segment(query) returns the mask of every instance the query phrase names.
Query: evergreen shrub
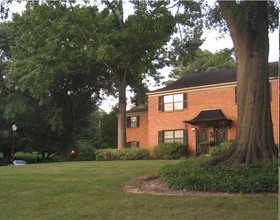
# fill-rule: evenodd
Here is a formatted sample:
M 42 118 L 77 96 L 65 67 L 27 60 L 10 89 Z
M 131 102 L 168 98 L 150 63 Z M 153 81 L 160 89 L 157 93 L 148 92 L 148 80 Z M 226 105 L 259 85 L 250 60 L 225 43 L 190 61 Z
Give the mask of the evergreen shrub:
M 86 144 L 82 144 L 84 145 L 80 145 L 78 149 L 78 153 L 76 157 L 74 158 L 73 159 L 73 160 L 82 161 L 88 161 L 95 160 L 95 155 L 96 147 L 92 145 Z
M 150 155 L 150 153 L 149 149 L 145 148 L 141 148 L 135 147 L 136 148 L 117 149 L 100 149 L 95 151 L 96 160 L 100 160 L 104 161 L 111 160 L 138 160 L 149 159 Z
M 211 156 L 220 156 L 224 151 L 228 150 L 231 145 L 233 142 L 233 140 L 229 140 L 229 141 L 224 142 L 217 146 L 211 148 L 210 151 L 209 150 Z
M 173 142 L 171 143 L 161 143 L 154 148 L 154 153 L 157 159 L 177 159 L 181 158 L 183 149 L 185 144 L 177 142 Z
M 202 166 L 201 163 L 193 162 L 192 160 L 188 160 L 175 165 L 169 165 L 162 168 L 159 172 L 160 177 L 168 183 L 172 188 L 179 189 L 184 189 L 198 191 L 232 192 L 237 193 L 247 193 L 274 192 L 278 192 L 278 167 L 277 162 L 270 162 L 247 165 L 242 165 L 229 167 L 221 166 Z
M 198 155 L 205 154 L 209 154 L 211 148 L 217 145 L 217 142 L 215 141 L 203 141 L 205 142 L 201 142 L 198 144 L 197 151 Z

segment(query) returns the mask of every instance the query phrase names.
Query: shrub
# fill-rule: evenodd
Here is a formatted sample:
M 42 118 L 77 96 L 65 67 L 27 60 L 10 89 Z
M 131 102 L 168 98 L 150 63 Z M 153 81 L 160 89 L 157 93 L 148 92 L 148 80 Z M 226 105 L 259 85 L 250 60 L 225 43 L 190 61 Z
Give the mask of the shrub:
M 160 177 L 168 183 L 172 188 L 193 190 L 200 191 L 209 191 L 232 192 L 244 193 L 255 192 L 277 192 L 278 188 L 278 168 L 276 162 L 261 163 L 257 164 L 233 166 L 232 167 L 218 166 L 201 166 L 201 163 L 187 161 L 174 165 L 164 166 L 159 172 Z
M 219 145 L 214 147 L 209 150 L 211 151 L 209 151 L 211 156 L 220 156 L 224 151 L 228 150 L 231 145 L 233 142 L 233 140 L 229 140 L 229 141 L 224 142 Z
M 216 146 L 217 144 L 217 142 L 215 141 L 203 141 L 205 142 L 201 142 L 198 144 L 197 151 L 198 155 L 205 154 L 209 154 L 210 151 L 212 147 Z
M 95 155 L 96 147 L 92 145 L 88 145 L 84 144 L 86 145 L 80 145 L 78 151 L 77 157 L 73 158 L 76 160 L 82 161 L 86 161 L 95 160 Z
M 139 160 L 148 159 L 150 155 L 150 151 L 146 148 L 138 148 L 134 147 L 136 148 L 117 149 L 100 149 L 95 151 L 96 160 Z
M 184 147 L 184 143 L 174 142 L 172 143 L 162 143 L 158 145 L 154 148 L 154 153 L 158 159 L 178 159 L 182 156 L 182 152 Z

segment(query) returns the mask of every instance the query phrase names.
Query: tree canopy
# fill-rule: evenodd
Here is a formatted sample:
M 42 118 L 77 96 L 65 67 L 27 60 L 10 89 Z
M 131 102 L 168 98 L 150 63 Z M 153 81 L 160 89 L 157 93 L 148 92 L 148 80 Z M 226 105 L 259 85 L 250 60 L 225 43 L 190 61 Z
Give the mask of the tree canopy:
M 231 68 L 236 66 L 235 60 L 233 57 L 233 49 L 225 48 L 225 49 L 212 53 L 210 51 L 206 50 L 198 50 L 195 54 L 191 60 L 184 65 L 180 64 L 176 66 L 175 67 L 169 75 L 170 78 L 177 79 L 182 76 L 187 74 L 191 74 L 197 72 L 209 71 L 216 70 Z
M 5 77 L 6 87 L 13 91 L 8 95 L 9 102 L 6 106 L 5 112 L 6 116 L 14 120 L 18 117 L 26 117 L 28 125 L 19 124 L 18 127 L 40 136 L 38 133 L 42 133 L 46 136 L 50 135 L 53 141 L 49 144 L 45 143 L 50 149 L 50 145 L 59 147 L 61 153 L 66 155 L 75 134 L 85 119 L 86 116 L 95 109 L 100 99 L 99 94 L 102 82 L 102 71 L 105 71 L 94 58 L 90 56 L 90 52 L 77 36 L 77 27 L 71 23 L 70 9 L 58 3 L 40 5 L 28 3 L 26 10 L 21 16 L 16 15 L 11 22 L 4 24 L 14 36 L 12 43 L 12 48 L 9 59 L 11 60 L 8 72 Z

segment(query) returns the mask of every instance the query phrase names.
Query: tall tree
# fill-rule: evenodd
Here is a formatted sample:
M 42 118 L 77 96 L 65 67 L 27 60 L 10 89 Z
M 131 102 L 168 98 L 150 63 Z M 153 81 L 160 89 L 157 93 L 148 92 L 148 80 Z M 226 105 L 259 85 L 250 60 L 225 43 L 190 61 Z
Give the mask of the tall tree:
M 91 50 L 91 56 L 96 57 L 103 65 L 108 73 L 102 76 L 108 79 L 108 83 L 104 82 L 104 86 L 110 94 L 115 94 L 119 99 L 118 126 L 118 147 L 122 148 L 126 146 L 126 131 L 125 127 L 126 115 L 126 89 L 128 85 L 137 93 L 145 91 L 145 87 L 142 82 L 145 77 L 149 75 L 159 81 L 159 75 L 156 69 L 163 67 L 164 62 L 168 56 L 166 53 L 162 53 L 163 45 L 169 41 L 172 34 L 176 29 L 186 33 L 183 44 L 178 44 L 178 40 L 173 44 L 174 48 L 178 49 L 178 45 L 183 45 L 179 53 L 184 53 L 189 50 L 196 50 L 200 44 L 201 28 L 196 26 L 198 22 L 201 26 L 201 20 L 196 20 L 201 14 L 200 4 L 195 2 L 188 3 L 180 1 L 174 5 L 184 5 L 185 13 L 180 14 L 178 9 L 175 17 L 171 12 L 172 6 L 168 6 L 169 2 L 165 1 L 130 1 L 134 6 L 134 14 L 130 15 L 125 20 L 124 15 L 123 1 L 102 1 L 106 6 L 99 14 L 96 7 L 85 7 L 83 13 L 75 9 L 78 7 L 72 7 L 72 11 L 75 18 L 69 18 L 74 26 L 78 24 L 79 28 L 76 31 L 76 36 L 85 41 L 87 49 Z M 182 29 L 174 27 L 176 22 L 183 24 L 187 27 Z M 7 15 L 6 5 L 2 5 L 1 12 Z
M 275 2 L 261 1 L 241 1 L 235 2 L 223 1 L 219 1 L 219 8 L 222 16 L 225 20 L 233 41 L 237 60 L 237 95 L 238 117 L 236 138 L 231 148 L 220 157 L 209 162 L 209 164 L 217 164 L 221 163 L 227 165 L 232 165 L 244 163 L 248 164 L 263 161 L 268 161 L 277 160 L 277 149 L 274 142 L 271 116 L 269 87 L 268 74 L 268 64 L 269 42 L 268 34 L 269 28 L 274 28 L 278 26 L 278 9 Z
M 80 28 L 82 35 L 92 50 L 94 55 L 98 57 L 99 61 L 107 68 L 107 74 L 106 78 L 110 80 L 107 89 L 110 93 L 117 94 L 118 100 L 118 148 L 126 148 L 126 89 L 130 86 L 135 92 L 144 91 L 143 81 L 146 76 L 151 76 L 158 79 L 159 75 L 156 69 L 163 66 L 162 60 L 166 58 L 162 51 L 163 46 L 170 40 L 171 36 L 175 29 L 176 19 L 182 22 L 186 22 L 180 17 L 175 18 L 167 7 L 169 2 L 161 1 L 132 1 L 135 11 L 124 20 L 124 14 L 123 1 L 104 1 L 105 5 L 105 9 L 96 14 L 88 14 L 87 21 L 88 26 L 83 22 L 80 23 Z M 92 41 L 94 35 L 98 40 Z
M 70 9 L 58 2 L 53 2 L 46 4 L 28 3 L 26 10 L 21 16 L 16 15 L 10 23 L 10 27 L 17 33 L 12 50 L 10 70 L 6 77 L 6 85 L 14 90 L 17 95 L 7 107 L 10 117 L 15 118 L 19 115 L 28 115 L 31 117 L 29 127 L 32 123 L 35 128 L 38 123 L 33 123 L 33 116 L 39 114 L 41 120 L 44 124 L 43 128 L 50 134 L 51 145 L 58 147 L 60 153 L 67 157 L 75 134 L 88 114 L 95 108 L 100 99 L 99 94 L 104 68 L 100 65 L 94 57 L 90 56 L 90 51 L 77 35 L 77 26 L 73 25 Z M 20 102 L 14 102 L 21 96 Z M 33 105 L 34 108 L 29 108 Z

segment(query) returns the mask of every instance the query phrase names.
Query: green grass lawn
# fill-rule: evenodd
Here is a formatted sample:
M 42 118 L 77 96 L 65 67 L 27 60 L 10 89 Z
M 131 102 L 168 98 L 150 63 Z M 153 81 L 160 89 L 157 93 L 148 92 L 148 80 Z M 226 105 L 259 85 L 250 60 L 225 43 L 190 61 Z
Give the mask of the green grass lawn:
M 151 160 L 149 161 L 105 161 L 56 163 L 40 164 L 34 164 L 25 166 L 11 167 L 13 166 L 0 167 L 0 219 L 56 219 L 109 219 L 131 219 L 135 220 L 140 219 L 166 219 L 170 220 L 183 219 L 210 219 L 263 220 L 267 219 L 270 220 L 277 219 L 277 195 L 251 196 L 247 195 L 229 196 L 167 196 L 140 194 L 131 194 L 123 191 L 122 187 L 129 180 L 134 177 L 151 173 L 156 173 L 158 169 L 167 164 L 173 164 L 180 161 L 171 161 Z

